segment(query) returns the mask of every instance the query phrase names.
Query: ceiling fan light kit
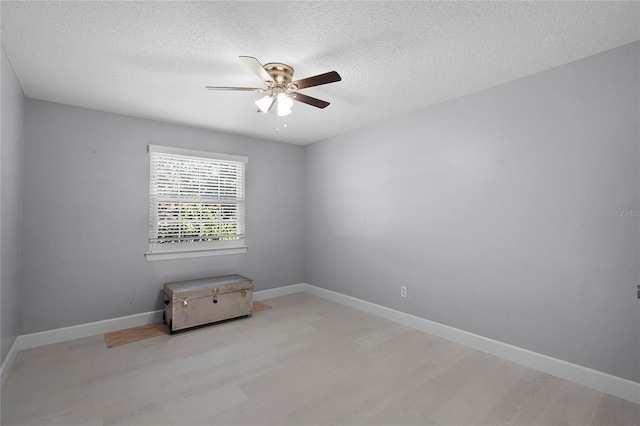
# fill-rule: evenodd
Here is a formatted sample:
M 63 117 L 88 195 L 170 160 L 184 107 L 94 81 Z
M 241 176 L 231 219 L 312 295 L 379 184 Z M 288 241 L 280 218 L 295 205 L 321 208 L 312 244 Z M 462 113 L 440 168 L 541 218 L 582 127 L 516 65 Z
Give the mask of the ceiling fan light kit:
M 269 63 L 262 65 L 256 58 L 248 56 L 239 56 L 242 61 L 266 84 L 266 88 L 232 87 L 205 86 L 210 90 L 265 92 L 267 94 L 255 102 L 259 112 L 268 113 L 276 102 L 277 104 L 277 116 L 282 117 L 291 114 L 294 100 L 319 108 L 326 108 L 330 103 L 304 94 L 298 93 L 297 90 L 320 85 L 341 81 L 341 77 L 335 70 L 322 74 L 292 82 L 294 70 L 291 66 L 280 63 Z

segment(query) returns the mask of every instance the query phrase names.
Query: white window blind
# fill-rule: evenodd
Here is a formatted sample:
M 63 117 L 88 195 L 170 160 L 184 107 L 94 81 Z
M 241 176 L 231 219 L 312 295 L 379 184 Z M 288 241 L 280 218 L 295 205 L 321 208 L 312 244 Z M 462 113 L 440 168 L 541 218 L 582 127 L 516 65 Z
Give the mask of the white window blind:
M 198 251 L 241 246 L 245 235 L 245 171 L 246 157 L 236 156 L 153 145 L 149 145 L 150 161 L 150 230 L 149 241 L 152 252 L 185 251 Z

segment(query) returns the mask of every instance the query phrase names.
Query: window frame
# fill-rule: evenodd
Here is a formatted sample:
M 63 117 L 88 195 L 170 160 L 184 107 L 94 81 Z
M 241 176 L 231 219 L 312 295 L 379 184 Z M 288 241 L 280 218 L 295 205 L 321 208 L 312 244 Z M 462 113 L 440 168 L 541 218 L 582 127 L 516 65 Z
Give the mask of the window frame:
M 238 239 L 202 242 L 181 242 L 169 244 L 158 243 L 153 241 L 158 236 L 153 234 L 157 228 L 154 221 L 157 216 L 157 203 L 154 190 L 153 165 L 153 154 L 184 157 L 191 157 L 196 161 L 209 160 L 215 162 L 226 163 L 230 162 L 242 164 L 242 198 L 240 202 L 242 206 L 241 212 L 245 212 L 246 198 L 246 166 L 249 157 L 236 155 L 149 144 L 147 149 L 149 158 L 149 191 L 148 195 L 149 209 L 149 251 L 145 253 L 146 261 L 170 260 L 176 259 L 238 254 L 246 253 L 248 248 L 245 243 L 245 236 L 241 235 Z M 244 213 L 241 219 L 246 232 Z

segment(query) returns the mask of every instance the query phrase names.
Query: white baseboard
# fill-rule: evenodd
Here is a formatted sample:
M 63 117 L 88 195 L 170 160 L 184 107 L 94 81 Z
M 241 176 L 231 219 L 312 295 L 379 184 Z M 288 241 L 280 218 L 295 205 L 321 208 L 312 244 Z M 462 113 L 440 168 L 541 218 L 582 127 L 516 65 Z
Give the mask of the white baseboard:
M 287 286 L 280 287 L 272 289 L 263 290 L 254 292 L 253 295 L 254 300 L 260 301 L 272 298 L 305 291 L 305 284 L 301 283 Z
M 17 336 L 12 345 L 10 350 L 7 355 L 0 368 L 0 386 L 3 385 L 7 377 L 19 350 L 17 346 L 18 338 Z
M 635 382 L 565 361 L 554 358 L 458 329 L 362 300 L 308 284 L 304 284 L 304 288 L 307 293 L 321 297 L 395 322 L 484 352 L 555 376 L 600 391 L 640 404 L 640 383 Z
M 138 314 L 106 320 L 62 328 L 24 335 L 17 337 L 18 350 L 28 349 L 45 345 L 55 343 L 91 336 L 157 322 L 162 320 L 162 310 L 157 310 Z
M 306 292 L 395 322 L 520 364 L 636 403 L 640 404 L 640 383 L 635 382 L 497 341 L 481 336 L 349 296 L 304 283 L 254 292 L 254 299 L 258 301 L 300 292 Z M 36 347 L 128 328 L 160 321 L 162 317 L 162 310 L 158 310 L 134 315 L 25 335 L 17 337 L 1 367 L 2 384 L 7 377 L 18 351 Z

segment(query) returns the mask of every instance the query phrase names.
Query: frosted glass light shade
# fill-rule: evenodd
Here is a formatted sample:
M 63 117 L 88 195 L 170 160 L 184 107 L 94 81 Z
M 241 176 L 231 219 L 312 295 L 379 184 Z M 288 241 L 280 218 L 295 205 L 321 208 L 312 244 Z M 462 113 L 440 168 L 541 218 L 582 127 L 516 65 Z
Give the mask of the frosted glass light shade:
M 291 108 L 293 104 L 293 100 L 283 93 L 280 93 L 277 97 L 278 104 L 277 105 L 278 108 L 277 113 L 278 116 L 286 116 L 292 113 Z
M 255 102 L 256 106 L 264 113 L 268 113 L 275 99 L 270 95 L 265 95 L 264 97 Z

